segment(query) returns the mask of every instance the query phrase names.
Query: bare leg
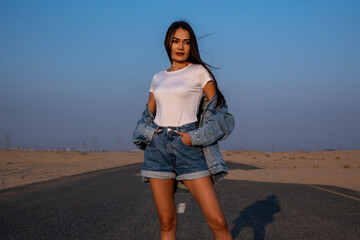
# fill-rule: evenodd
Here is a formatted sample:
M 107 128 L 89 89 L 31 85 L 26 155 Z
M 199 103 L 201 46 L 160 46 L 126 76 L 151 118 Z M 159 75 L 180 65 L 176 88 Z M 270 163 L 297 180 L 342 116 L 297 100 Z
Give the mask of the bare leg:
M 161 228 L 161 240 L 169 240 L 176 239 L 176 232 L 177 218 L 174 199 L 174 179 L 156 179 L 150 178 L 149 180 L 150 184 L 155 205 L 156 205 L 157 211 L 159 217 Z
M 233 239 L 227 225 L 225 218 L 218 199 L 212 182 L 210 177 L 206 177 L 193 180 L 185 180 L 183 181 L 200 206 L 208 224 L 213 233 L 216 240 Z

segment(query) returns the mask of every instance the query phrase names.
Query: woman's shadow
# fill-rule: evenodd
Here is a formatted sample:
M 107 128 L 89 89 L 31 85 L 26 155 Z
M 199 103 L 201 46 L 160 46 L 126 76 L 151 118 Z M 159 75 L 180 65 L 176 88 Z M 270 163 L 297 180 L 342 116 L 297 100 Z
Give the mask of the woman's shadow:
M 253 228 L 254 234 L 254 240 L 265 240 L 265 226 L 270 223 L 274 221 L 273 215 L 281 211 L 279 203 L 277 200 L 275 195 L 271 195 L 264 200 L 259 201 L 245 208 L 244 210 L 240 211 L 238 218 L 233 221 L 234 225 L 231 231 L 231 233 L 234 239 L 238 236 L 242 228 L 249 227 Z

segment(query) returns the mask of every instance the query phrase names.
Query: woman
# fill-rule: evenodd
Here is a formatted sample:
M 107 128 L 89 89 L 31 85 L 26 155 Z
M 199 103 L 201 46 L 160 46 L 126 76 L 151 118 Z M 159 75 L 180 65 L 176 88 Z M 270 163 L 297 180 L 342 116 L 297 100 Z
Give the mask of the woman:
M 227 174 L 227 170 L 220 152 L 217 142 L 228 137 L 234 126 L 234 118 L 228 113 L 225 100 L 217 86 L 216 79 L 205 63 L 201 60 L 195 34 L 189 24 L 183 21 L 173 22 L 166 34 L 164 45 L 171 63 L 171 67 L 154 75 L 151 85 L 148 103 L 142 117 L 139 121 L 134 132 L 134 143 L 141 149 L 145 150 L 143 167 L 141 173 L 143 180 L 149 182 L 159 218 L 161 227 L 161 239 L 175 239 L 177 220 L 174 198 L 174 193 L 177 181 L 182 181 L 186 186 L 200 206 L 208 224 L 214 235 L 215 239 L 232 239 L 231 235 L 213 185 L 220 178 Z

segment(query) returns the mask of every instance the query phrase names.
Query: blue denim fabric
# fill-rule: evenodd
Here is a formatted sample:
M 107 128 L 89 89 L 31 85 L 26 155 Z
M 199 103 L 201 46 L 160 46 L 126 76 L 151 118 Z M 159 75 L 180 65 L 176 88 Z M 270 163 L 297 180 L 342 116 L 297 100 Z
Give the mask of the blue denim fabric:
M 228 173 L 225 163 L 219 148 L 218 141 L 226 139 L 234 128 L 234 117 L 229 112 L 226 104 L 221 107 L 216 107 L 216 95 L 209 101 L 205 95 L 202 100 L 200 107 L 199 125 L 197 129 L 189 131 L 193 146 L 200 146 L 202 148 L 206 162 L 211 174 L 213 182 L 215 183 L 222 178 Z M 151 139 L 153 138 L 155 129 L 153 121 L 154 117 L 146 104 L 146 108 L 141 118 L 138 122 L 133 134 L 133 142 L 140 150 L 145 150 L 148 145 L 151 144 Z
M 189 132 L 192 141 L 192 145 L 197 146 L 202 146 L 203 152 L 212 177 L 213 183 L 217 182 L 228 174 L 228 170 L 226 166 L 222 155 L 220 151 L 218 142 L 226 139 L 230 134 L 233 130 L 235 125 L 234 117 L 228 112 L 228 108 L 226 104 L 216 107 L 217 99 L 215 94 L 210 101 L 206 96 L 203 97 L 199 112 L 201 113 L 199 117 L 199 125 L 198 129 Z
M 184 144 L 180 136 L 174 131 L 176 130 L 184 133 L 196 129 L 196 123 L 187 124 L 179 127 L 159 127 L 154 122 L 154 127 L 162 132 L 154 134 L 150 144 L 146 147 L 144 157 L 143 167 L 140 175 L 143 177 L 143 181 L 148 181 L 148 178 L 169 179 L 175 178 L 179 181 L 184 180 L 191 180 L 211 175 L 210 174 L 201 147 L 191 146 Z
M 154 125 L 153 119 L 154 121 L 154 117 L 147 105 L 140 119 L 137 123 L 137 125 L 133 133 L 133 141 L 136 146 L 141 150 L 145 150 L 146 146 L 150 143 L 153 137 L 155 130 L 156 129 L 152 126 Z

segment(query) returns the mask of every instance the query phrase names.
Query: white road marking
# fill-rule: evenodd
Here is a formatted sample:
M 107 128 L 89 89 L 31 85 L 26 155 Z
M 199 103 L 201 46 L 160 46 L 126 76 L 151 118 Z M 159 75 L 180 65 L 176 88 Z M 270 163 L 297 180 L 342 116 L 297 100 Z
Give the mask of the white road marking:
M 184 203 L 179 203 L 177 207 L 177 213 L 182 214 L 184 213 L 186 208 L 186 204 Z
M 337 192 L 327 189 L 323 188 L 310 184 L 307 185 L 317 189 L 325 191 L 338 195 L 348 198 L 358 201 L 360 201 L 360 199 L 355 197 L 344 194 Z

